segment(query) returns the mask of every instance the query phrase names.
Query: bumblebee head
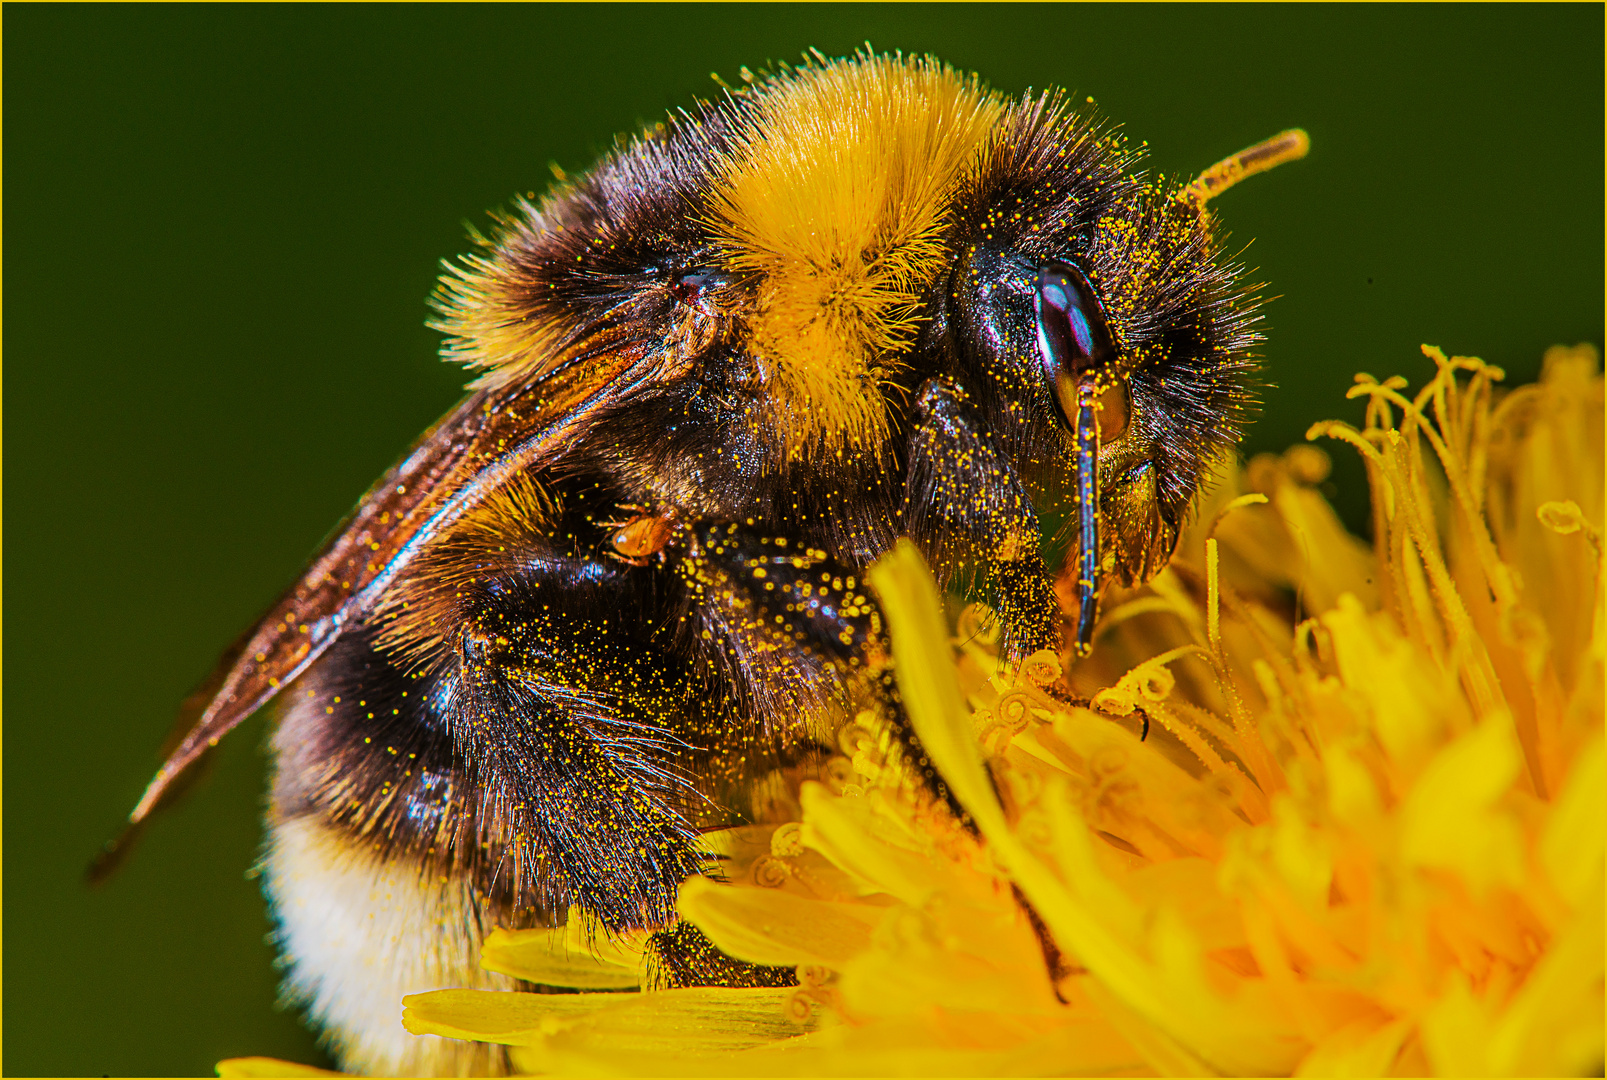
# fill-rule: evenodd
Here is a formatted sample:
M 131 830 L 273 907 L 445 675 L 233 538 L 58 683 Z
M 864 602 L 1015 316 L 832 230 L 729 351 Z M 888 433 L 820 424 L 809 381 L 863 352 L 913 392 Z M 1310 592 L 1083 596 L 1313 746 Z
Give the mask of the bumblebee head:
M 679 401 L 666 441 L 692 431 L 746 469 L 780 475 L 858 459 L 886 460 L 916 385 L 930 376 L 951 377 L 965 389 L 1036 494 L 1053 503 L 1079 476 L 1096 487 L 1106 572 L 1134 581 L 1159 570 L 1212 456 L 1236 440 L 1249 406 L 1256 303 L 1222 255 L 1204 200 L 1235 177 L 1223 171 L 1213 186 L 1173 187 L 1146 177 L 1120 133 L 1076 112 L 1058 92 L 1010 100 L 932 60 L 868 54 L 782 70 L 625 143 L 582 180 L 562 185 L 538 205 L 520 200 L 479 253 L 451 266 L 436 299 L 449 357 L 484 371 L 482 384 L 539 379 L 606 351 L 635 350 L 643 358 L 630 393 Z
M 1046 490 L 1071 477 L 1090 485 L 1074 516 L 1090 524 L 1080 505 L 1097 498 L 1100 573 L 1129 583 L 1153 576 L 1169 557 L 1190 503 L 1216 457 L 1237 442 L 1252 410 L 1258 299 L 1241 280 L 1243 269 L 1226 261 L 1206 200 L 1242 176 L 1306 152 L 1303 132 L 1280 135 L 1282 158 L 1253 150 L 1229 159 L 1189 186 L 1168 185 L 1139 172 L 1139 158 L 1120 138 L 1050 94 L 1021 102 L 1006 118 L 969 186 L 955 199 L 954 269 L 933 301 L 951 364 L 975 394 L 993 429 L 1009 438 L 1016 467 Z

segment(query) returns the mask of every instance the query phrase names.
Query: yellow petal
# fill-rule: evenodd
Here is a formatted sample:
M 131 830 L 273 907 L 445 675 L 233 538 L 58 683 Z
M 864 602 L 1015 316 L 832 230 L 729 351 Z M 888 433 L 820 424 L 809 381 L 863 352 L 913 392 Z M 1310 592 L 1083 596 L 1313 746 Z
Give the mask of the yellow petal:
M 1603 804 L 1607 796 L 1607 757 L 1602 738 L 1599 733 L 1579 754 L 1547 824 L 1539 848 L 1541 862 L 1559 893 L 1579 910 L 1593 891 L 1599 895 L 1607 854 L 1607 808 Z
M 939 898 L 926 910 L 918 911 L 902 905 L 890 910 L 874 937 L 873 948 L 843 965 L 838 983 L 844 1005 L 856 1021 L 925 1015 L 934 1012 L 1035 1018 L 1061 1012 L 1043 962 L 1041 948 L 1008 894 L 1001 894 L 992 910 L 980 910 L 968 905 L 952 907 Z
M 950 1076 L 1109 1076 L 1144 1075 L 1151 1071 L 1143 1058 L 1095 1012 L 1067 1010 L 1061 1021 L 1040 1032 L 1012 1024 L 1008 1017 L 935 1011 L 923 1017 L 838 1026 L 723 1055 L 619 1053 L 594 1044 L 579 1030 L 554 1037 L 543 1049 L 513 1048 L 514 1064 L 523 1072 L 539 1071 L 562 1075 L 746 1077 L 751 1076 L 872 1076 L 907 1077 Z
M 1315 1047 L 1298 1066 L 1294 1075 L 1300 1077 L 1379 1077 L 1387 1075 L 1412 1027 L 1409 1022 L 1399 1021 L 1380 1025 L 1373 1021 L 1365 1021 L 1339 1029 Z
M 1383 616 L 1369 615 L 1353 595 L 1340 596 L 1336 607 L 1320 617 L 1332 637 L 1335 655 L 1344 687 L 1364 700 L 1372 715 L 1374 733 L 1391 759 L 1408 776 L 1414 775 L 1442 736 L 1450 702 L 1462 700 L 1456 687 L 1432 665 L 1422 651 L 1400 636 L 1393 623 Z
M 1516 820 L 1493 806 L 1517 778 L 1522 767 L 1521 751 L 1508 713 L 1502 711 L 1490 715 L 1474 729 L 1451 742 L 1430 760 L 1401 810 L 1402 854 L 1411 863 L 1457 871 L 1477 893 L 1496 883 L 1521 885 L 1524 871 L 1523 837 Z
M 1422 1018 L 1421 1027 L 1424 1048 L 1433 1066 L 1435 1075 L 1466 1077 L 1489 1075 L 1486 1050 L 1490 1030 L 1491 1010 L 1474 995 L 1463 972 L 1454 968 L 1449 975 L 1446 991 Z
M 1073 897 L 1046 865 L 1032 855 L 1011 829 L 984 770 L 972 727 L 955 679 L 951 651 L 933 579 L 913 544 L 906 540 L 873 566 L 868 575 L 880 598 L 890 627 L 899 684 L 911 723 L 933 763 L 1051 928 L 1056 938 L 1139 1011 L 1157 1018 L 1165 1011 L 1160 1001 L 1149 993 L 1145 976 L 1127 949 Z M 1089 842 L 1081 819 L 1068 804 L 1049 810 L 1053 826 L 1066 828 L 1064 841 L 1079 853 Z M 1080 876 L 1074 869 L 1067 877 L 1082 889 L 1098 889 L 1103 899 L 1132 911 L 1132 902 L 1095 870 Z M 1083 867 L 1094 867 L 1092 856 L 1075 860 Z
M 1002 828 L 1004 817 L 984 770 L 969 712 L 961 696 L 945 619 L 931 575 L 914 544 L 905 538 L 871 568 L 867 576 L 879 597 L 891 629 L 892 644 L 900 693 L 923 746 L 957 798 L 978 819 Z
M 1153 911 L 1164 905 L 1172 907 L 1199 941 L 1202 948 L 1209 950 L 1245 946 L 1247 940 L 1238 907 L 1218 890 L 1216 865 L 1204 858 L 1179 858 L 1141 867 L 1116 882 L 1146 910 Z
M 1292 1037 L 1285 1020 L 1260 1009 L 1230 1010 L 1205 984 L 1197 942 L 1176 917 L 1162 911 L 1150 945 L 1159 963 L 1151 963 L 1107 924 L 1108 912 L 1082 898 L 1091 890 L 1131 912 L 1134 904 L 1104 877 L 1091 857 L 1088 830 L 1060 784 L 1045 787 L 1044 804 L 1062 866 L 1060 875 L 1032 853 L 1008 824 L 982 764 L 973 729 L 959 693 L 935 585 L 913 545 L 905 541 L 869 571 L 890 625 L 900 687 L 912 724 L 934 764 L 977 823 L 999 861 L 1005 865 L 1059 942 L 1128 1008 L 1155 1024 L 1157 1038 L 1174 1043 L 1226 1073 L 1288 1072 L 1304 1053 L 1305 1046 Z
M 886 909 L 857 904 L 811 900 L 778 890 L 724 886 L 699 877 L 688 880 L 681 888 L 678 904 L 680 914 L 700 928 L 721 951 L 737 959 L 753 963 L 782 966 L 815 965 L 836 968 L 869 948 L 872 931 L 886 913 Z
M 919 907 L 944 885 L 953 884 L 954 872 L 945 861 L 932 858 L 929 850 L 920 850 L 909 837 L 899 836 L 893 816 L 886 811 L 883 793 L 875 790 L 861 797 L 835 798 L 821 784 L 806 782 L 799 793 L 805 821 L 799 835 L 804 845 L 825 855 L 832 863 L 846 871 L 858 885 L 862 894 L 882 893 Z
M 1328 789 L 1329 808 L 1337 821 L 1352 828 L 1365 829 L 1380 820 L 1384 808 L 1378 787 L 1368 769 L 1342 745 L 1332 744 L 1324 751 L 1323 760 Z
M 617 1004 L 617 996 L 606 994 L 543 994 L 457 989 L 448 989 L 403 997 L 402 1024 L 410 1033 L 512 1045 L 531 1045 L 596 1010 Z
M 789 1016 L 786 1006 L 794 988 L 746 988 L 696 987 L 640 994 L 534 994 L 495 991 L 445 990 L 404 997 L 403 1025 L 409 1032 L 519 1046 L 537 1046 L 562 1032 L 579 1030 L 622 1052 L 637 1050 L 660 1052 L 704 1052 L 740 1049 L 799 1034 L 805 1028 Z
M 1140 742 L 1137 735 L 1086 709 L 1072 708 L 1053 717 L 1052 733 L 1081 758 L 1081 764 L 1091 771 L 1109 776 L 1112 781 L 1133 782 L 1137 805 L 1122 817 L 1122 826 L 1105 820 L 1089 820 L 1093 826 L 1119 833 L 1134 825 L 1165 836 L 1155 836 L 1153 846 L 1165 852 L 1160 859 L 1183 853 L 1213 857 L 1221 854 L 1223 837 L 1237 828 L 1241 820 L 1216 792 L 1153 748 L 1154 744 Z M 1137 835 L 1125 837 L 1133 843 L 1141 842 Z M 1188 851 L 1177 852 L 1174 845 L 1182 844 Z M 1034 734 L 1043 739 L 1044 728 Z
M 581 989 L 639 988 L 640 977 L 638 968 L 605 961 L 588 952 L 578 952 L 570 944 L 566 928 L 511 931 L 498 928 L 483 943 L 480 961 L 482 968 L 543 985 Z
M 1592 894 L 1581 898 L 1580 912 L 1558 932 L 1507 1008 L 1488 1041 L 1488 1065 L 1497 1075 L 1582 1075 L 1591 1069 L 1599 1070 L 1604 1048 L 1604 920 L 1604 890 L 1599 857 Z
M 1088 980 L 1085 990 L 1090 1000 L 1097 1005 L 1116 1031 L 1132 1045 L 1156 1074 L 1164 1076 L 1183 1076 L 1206 1077 L 1219 1075 L 1218 1071 L 1207 1064 L 1172 1036 L 1135 1012 L 1115 994 L 1096 981 Z
M 1272 802 L 1274 821 L 1271 830 L 1271 854 L 1273 866 L 1286 884 L 1311 910 L 1326 909 L 1332 877 L 1332 857 L 1327 845 L 1327 837 L 1321 829 L 1308 826 L 1293 798 L 1280 794 Z

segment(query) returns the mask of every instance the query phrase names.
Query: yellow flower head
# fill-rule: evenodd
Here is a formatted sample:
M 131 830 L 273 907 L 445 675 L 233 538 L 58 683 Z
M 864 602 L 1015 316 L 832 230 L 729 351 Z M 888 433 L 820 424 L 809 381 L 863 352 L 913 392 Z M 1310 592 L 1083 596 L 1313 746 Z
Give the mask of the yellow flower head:
M 1328 460 L 1315 446 L 1226 466 L 1168 569 L 1148 585 L 1108 597 L 1095 651 L 1082 661 L 1040 652 L 1016 672 L 999 663 L 984 610 L 966 609 L 953 636 L 928 572 L 907 544 L 871 571 L 890 627 L 901 692 L 925 750 L 969 815 L 962 822 L 909 781 L 872 714 L 845 726 L 828 783 L 804 786 L 801 822 L 710 835 L 730 872 L 724 884 L 695 877 L 682 888 L 679 912 L 729 956 L 798 968 L 798 987 L 617 992 L 646 985 L 642 942 L 603 940 L 582 927 L 492 935 L 482 962 L 494 970 L 592 991 L 558 996 L 447 990 L 406 999 L 409 1031 L 511 1044 L 517 1067 L 570 1074 L 1548 1075 L 1599 1072 L 1603 1056 L 1604 791 L 1603 385 L 1592 349 L 1550 350 L 1540 383 L 1501 394 L 1497 368 L 1424 348 L 1438 370 L 1414 396 L 1403 380 L 1359 376 L 1351 395 L 1367 399 L 1366 425 L 1318 424 L 1310 434 L 1348 442 L 1365 458 L 1373 491 L 1373 544 L 1348 536 L 1318 491 Z

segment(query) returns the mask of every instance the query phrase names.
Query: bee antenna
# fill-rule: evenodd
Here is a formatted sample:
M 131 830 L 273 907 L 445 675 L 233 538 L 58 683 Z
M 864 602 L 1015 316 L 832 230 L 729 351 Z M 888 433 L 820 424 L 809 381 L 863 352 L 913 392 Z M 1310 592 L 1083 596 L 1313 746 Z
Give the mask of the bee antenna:
M 1310 149 L 1310 138 L 1302 128 L 1286 130 L 1218 162 L 1203 172 L 1177 195 L 1180 201 L 1192 204 L 1197 211 L 1202 213 L 1210 200 L 1249 176 L 1266 171 L 1286 162 L 1305 157 Z

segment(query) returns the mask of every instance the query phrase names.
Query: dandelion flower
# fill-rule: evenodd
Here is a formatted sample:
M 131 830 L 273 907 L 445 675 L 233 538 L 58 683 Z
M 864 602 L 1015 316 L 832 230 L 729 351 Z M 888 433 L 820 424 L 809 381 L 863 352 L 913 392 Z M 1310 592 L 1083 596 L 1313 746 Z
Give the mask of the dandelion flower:
M 1329 459 L 1314 445 L 1224 469 L 1169 567 L 1149 585 L 1108 596 L 1092 656 L 1036 654 L 1018 671 L 1000 663 L 986 611 L 966 608 L 953 635 L 930 575 L 907 544 L 872 569 L 911 722 L 966 819 L 915 785 L 877 717 L 865 712 L 837 733 L 842 758 L 800 794 L 800 822 L 710 835 L 728 880 L 690 879 L 678 910 L 731 958 L 798 969 L 797 987 L 623 992 L 652 984 L 642 942 L 589 935 L 577 916 L 565 930 L 494 934 L 482 960 L 491 969 L 583 990 L 565 996 L 449 990 L 407 998 L 405 1024 L 416 1033 L 506 1043 L 522 1071 L 575 1074 L 1598 1075 L 1602 1064 L 1607 755 L 1603 748 L 1603 385 L 1592 349 L 1551 349 L 1539 384 L 1501 393 L 1498 368 L 1424 347 L 1436 374 L 1413 396 L 1404 380 L 1359 376 L 1350 395 L 1367 401 L 1364 427 L 1319 423 L 1309 435 L 1347 444 L 1364 457 L 1373 494 L 1372 545 L 1348 535 L 1318 491 Z

